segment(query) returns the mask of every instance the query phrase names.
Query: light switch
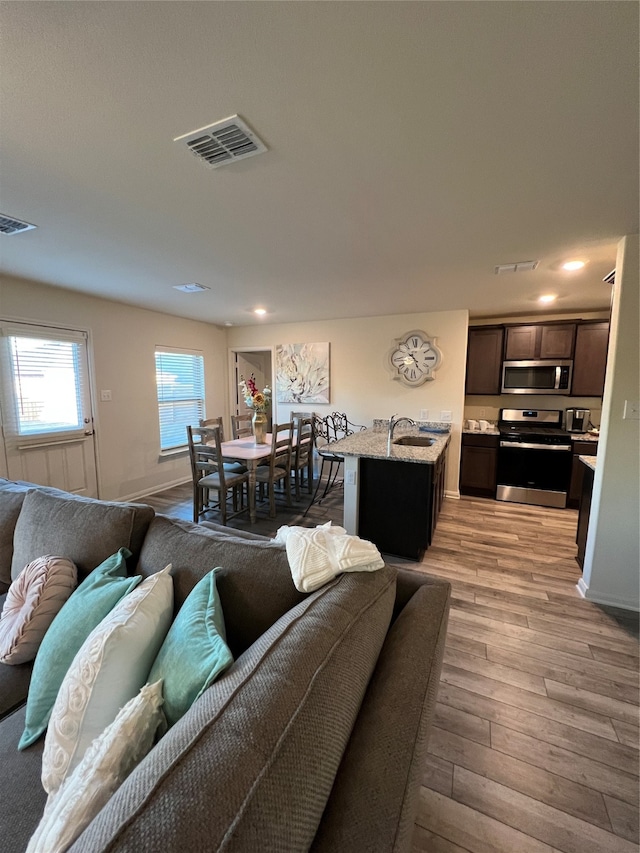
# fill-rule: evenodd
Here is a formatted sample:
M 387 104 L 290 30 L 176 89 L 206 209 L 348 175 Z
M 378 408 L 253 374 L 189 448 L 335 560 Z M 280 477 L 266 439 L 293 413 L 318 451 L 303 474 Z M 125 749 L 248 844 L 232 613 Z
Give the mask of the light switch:
M 100 399 L 103 403 L 104 402 L 112 401 L 112 394 L 111 390 L 101 390 L 100 395 Z
M 626 400 L 624 406 L 623 419 L 640 419 L 640 401 L 630 401 Z

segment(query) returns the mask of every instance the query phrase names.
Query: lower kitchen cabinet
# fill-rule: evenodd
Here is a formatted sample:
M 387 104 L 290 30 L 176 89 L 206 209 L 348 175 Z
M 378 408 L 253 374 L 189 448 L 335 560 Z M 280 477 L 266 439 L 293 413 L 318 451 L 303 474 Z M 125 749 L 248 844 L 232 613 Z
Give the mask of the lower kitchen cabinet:
M 583 478 L 586 468 L 584 464 L 579 461 L 579 456 L 597 456 L 598 442 L 574 441 L 572 451 L 573 455 L 572 462 L 571 478 L 567 501 L 567 507 L 575 509 L 579 507 Z
M 495 498 L 497 482 L 497 463 L 499 436 L 493 435 L 478 435 L 462 434 L 462 443 L 460 477 L 459 487 L 462 494 L 484 497 Z
M 591 505 L 593 484 L 594 480 L 594 472 L 592 468 L 579 461 L 577 462 L 583 470 L 583 475 L 581 479 L 581 490 L 577 530 L 576 537 L 577 551 L 576 560 L 582 569 L 584 566 L 584 561 Z
M 358 517 L 358 536 L 373 542 L 381 552 L 419 561 L 431 543 L 444 496 L 446 465 L 446 449 L 434 464 L 425 464 L 412 462 L 365 458 L 360 459 L 359 471 L 360 483 Z

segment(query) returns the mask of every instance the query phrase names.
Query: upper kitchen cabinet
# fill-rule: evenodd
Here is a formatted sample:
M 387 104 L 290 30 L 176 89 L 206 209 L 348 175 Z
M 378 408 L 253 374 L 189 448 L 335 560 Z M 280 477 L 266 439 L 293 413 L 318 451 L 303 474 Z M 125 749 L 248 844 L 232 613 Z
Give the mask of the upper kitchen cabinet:
M 573 355 L 573 351 L 576 332 L 576 324 L 537 324 L 507 327 L 506 334 L 505 360 L 558 359 L 570 359 Z
M 578 325 L 576 338 L 572 390 L 572 396 L 593 396 L 598 397 L 603 396 L 608 345 L 609 327 L 609 322 L 586 322 Z
M 504 333 L 503 326 L 482 326 L 469 328 L 466 379 L 466 394 L 496 395 L 500 393 L 501 381 L 501 368 Z

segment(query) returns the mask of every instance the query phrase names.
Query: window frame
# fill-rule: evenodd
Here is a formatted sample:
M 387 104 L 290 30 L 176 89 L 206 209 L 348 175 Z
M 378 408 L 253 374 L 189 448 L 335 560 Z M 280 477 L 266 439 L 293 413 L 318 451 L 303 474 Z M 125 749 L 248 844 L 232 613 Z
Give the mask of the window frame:
M 206 417 L 206 398 L 204 353 L 200 350 L 156 345 L 154 352 L 157 413 L 158 419 L 160 456 L 169 456 L 184 452 L 187 448 L 186 425 L 198 426 L 200 419 Z M 182 396 L 169 394 L 163 397 L 163 389 L 170 386 L 170 382 L 160 383 L 161 376 L 180 376 L 175 370 L 171 371 L 171 360 L 175 357 L 187 357 L 195 360 L 190 371 L 182 374 L 183 379 L 194 383 L 194 391 L 199 392 Z M 189 418 L 179 418 L 176 408 L 183 408 Z M 166 413 L 171 407 L 173 415 L 170 419 Z M 166 356 L 163 370 L 162 356 Z

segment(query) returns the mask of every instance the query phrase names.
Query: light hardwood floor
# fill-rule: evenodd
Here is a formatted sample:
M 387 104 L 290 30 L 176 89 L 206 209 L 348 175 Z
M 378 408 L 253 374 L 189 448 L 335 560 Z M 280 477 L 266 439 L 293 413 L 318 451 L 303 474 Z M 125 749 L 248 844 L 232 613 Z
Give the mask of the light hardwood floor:
M 447 579 L 452 585 L 452 603 L 439 697 L 426 766 L 414 839 L 414 853 L 638 853 L 638 698 L 638 619 L 629 612 L 599 607 L 580 598 L 575 586 L 580 574 L 574 558 L 577 512 L 465 498 L 445 500 L 433 544 L 420 564 L 389 558 L 390 562 Z M 191 517 L 190 487 L 180 487 L 147 499 L 162 513 Z M 271 536 L 281 524 L 302 523 L 303 502 L 272 521 L 262 509 L 253 530 Z M 329 519 L 341 522 L 342 508 L 339 491 L 319 507 L 315 506 L 305 522 L 311 526 Z M 239 517 L 231 525 L 250 529 L 249 521 Z

